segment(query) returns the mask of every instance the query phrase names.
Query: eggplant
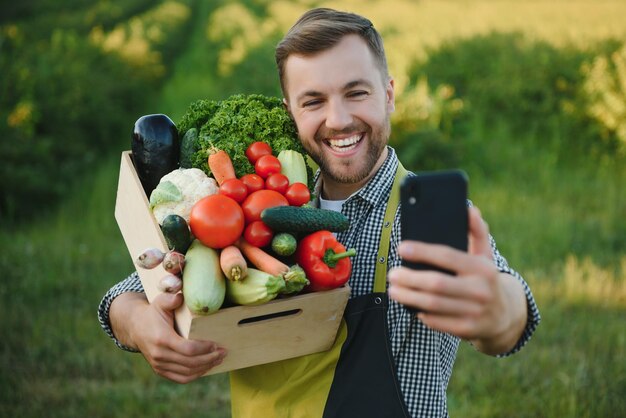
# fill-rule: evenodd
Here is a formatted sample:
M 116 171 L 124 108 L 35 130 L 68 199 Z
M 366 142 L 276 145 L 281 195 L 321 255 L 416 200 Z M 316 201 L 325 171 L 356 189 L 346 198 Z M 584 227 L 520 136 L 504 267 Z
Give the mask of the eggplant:
M 173 121 L 167 116 L 163 114 L 151 114 L 140 117 L 135 123 L 133 131 L 131 148 L 136 171 L 147 197 L 154 190 L 163 176 L 179 167 L 180 147 L 180 141 L 177 129 Z

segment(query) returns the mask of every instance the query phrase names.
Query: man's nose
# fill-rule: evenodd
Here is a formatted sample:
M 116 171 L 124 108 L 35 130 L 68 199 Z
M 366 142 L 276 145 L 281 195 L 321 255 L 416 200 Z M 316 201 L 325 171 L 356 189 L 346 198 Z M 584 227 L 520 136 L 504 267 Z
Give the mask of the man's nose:
M 350 113 L 348 108 L 342 102 L 338 101 L 330 101 L 327 110 L 326 120 L 325 124 L 327 128 L 335 130 L 341 130 L 352 123 L 352 116 Z

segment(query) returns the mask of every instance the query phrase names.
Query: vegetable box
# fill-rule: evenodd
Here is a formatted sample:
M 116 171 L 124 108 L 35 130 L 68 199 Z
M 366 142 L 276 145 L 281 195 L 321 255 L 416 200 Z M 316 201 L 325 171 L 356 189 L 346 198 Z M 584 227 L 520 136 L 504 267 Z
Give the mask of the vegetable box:
M 226 349 L 228 354 L 222 363 L 206 374 L 214 374 L 328 350 L 334 341 L 351 290 L 345 286 L 336 289 L 305 294 L 275 300 L 263 305 L 226 307 L 208 316 L 196 316 L 184 304 L 175 313 L 175 326 L 181 336 L 191 339 L 205 339 L 215 341 Z M 144 250 L 151 247 L 167 251 L 167 245 L 157 222 L 149 208 L 149 203 L 135 170 L 131 151 L 122 152 L 115 212 L 115 217 L 132 260 Z M 167 273 L 160 265 L 153 269 L 137 269 L 149 302 L 159 294 L 157 283 Z

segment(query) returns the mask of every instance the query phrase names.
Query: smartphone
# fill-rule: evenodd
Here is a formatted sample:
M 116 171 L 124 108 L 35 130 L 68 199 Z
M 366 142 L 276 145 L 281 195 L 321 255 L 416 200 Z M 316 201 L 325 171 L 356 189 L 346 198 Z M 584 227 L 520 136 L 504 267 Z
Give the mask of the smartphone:
M 468 243 L 468 208 L 467 201 L 468 175 L 462 170 L 444 170 L 419 173 L 415 176 L 406 176 L 401 184 L 401 240 L 414 240 L 447 245 L 463 251 L 467 251 Z M 435 270 L 452 273 L 438 267 L 402 260 L 402 265 L 414 269 L 422 269 Z

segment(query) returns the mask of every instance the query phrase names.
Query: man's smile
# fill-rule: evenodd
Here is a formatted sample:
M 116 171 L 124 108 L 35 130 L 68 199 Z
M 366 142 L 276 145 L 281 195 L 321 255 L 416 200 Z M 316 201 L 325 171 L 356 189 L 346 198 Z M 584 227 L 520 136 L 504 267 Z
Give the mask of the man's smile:
M 347 152 L 355 148 L 361 141 L 364 137 L 364 133 L 358 133 L 345 138 L 327 138 L 325 142 L 333 151 L 341 153 L 343 152 Z

